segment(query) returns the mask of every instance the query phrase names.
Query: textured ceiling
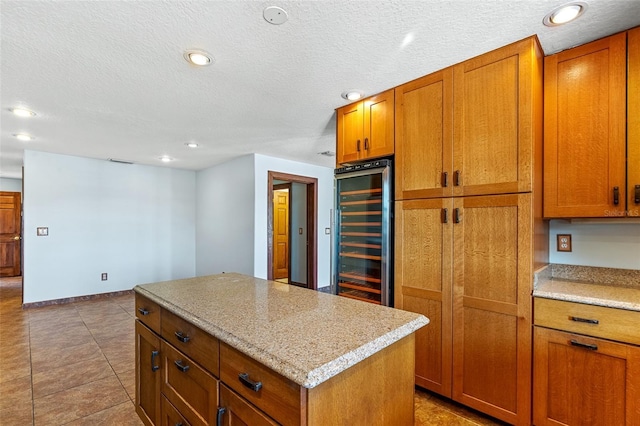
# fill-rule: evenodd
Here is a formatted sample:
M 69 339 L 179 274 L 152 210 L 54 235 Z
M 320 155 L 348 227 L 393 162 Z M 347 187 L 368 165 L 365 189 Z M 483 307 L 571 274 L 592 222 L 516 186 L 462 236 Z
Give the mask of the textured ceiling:
M 640 24 L 640 0 L 587 0 L 588 10 L 578 21 L 550 29 L 541 24 L 545 14 L 565 0 L 545 0 L 303 1 L 0 1 L 1 28 L 1 102 L 0 177 L 20 177 L 24 148 L 101 159 L 116 158 L 143 164 L 198 170 L 251 152 L 332 167 L 336 159 L 318 155 L 320 151 L 335 150 L 335 108 L 347 103 L 339 95 L 352 87 L 373 94 L 536 33 L 546 54 L 560 51 Z M 206 50 L 215 57 L 214 65 L 195 69 L 183 59 L 183 51 L 194 48 Z M 289 20 L 281 26 L 270 25 L 262 18 L 263 9 L 274 4 L 288 11 Z M 25 119 L 10 114 L 9 107 L 24 106 L 38 112 L 36 117 Z M 21 143 L 12 135 L 21 132 L 33 134 L 36 140 Z M 164 166 L 157 158 L 165 153 L 176 160 Z M 184 144 L 194 140 L 201 146 L 194 150 Z

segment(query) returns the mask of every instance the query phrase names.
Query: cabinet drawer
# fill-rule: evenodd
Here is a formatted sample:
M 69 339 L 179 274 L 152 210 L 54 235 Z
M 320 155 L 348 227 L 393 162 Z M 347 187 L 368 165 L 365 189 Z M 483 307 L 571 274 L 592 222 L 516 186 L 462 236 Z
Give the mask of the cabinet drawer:
M 158 426 L 176 426 L 174 425 L 190 426 L 190 424 L 166 398 L 167 397 L 162 396 L 162 404 L 161 402 L 162 410 L 161 420 Z
M 534 319 L 535 325 L 618 341 L 640 345 L 640 328 L 637 324 L 640 320 L 640 312 L 556 300 L 540 298 L 535 298 L 534 307 Z
M 301 423 L 301 407 L 302 396 L 305 390 L 295 383 L 236 350 L 221 342 L 220 347 L 220 379 L 228 386 L 281 424 L 296 425 Z M 260 383 L 259 389 L 255 390 L 251 389 L 247 381 Z M 244 382 L 239 376 L 245 377 Z
M 188 421 L 193 426 L 216 424 L 216 420 L 218 401 L 218 381 L 195 362 L 172 346 L 161 340 L 162 368 L 163 373 L 162 378 L 161 392 L 168 400 Z
M 228 388 L 222 384 L 220 386 L 220 404 L 225 410 L 222 425 L 240 425 L 242 424 L 254 426 L 277 426 L 277 423 L 264 414 Z
M 198 363 L 215 376 L 219 376 L 219 340 L 172 313 L 164 309 L 162 316 L 161 325 L 161 334 L 164 339 L 188 356 L 193 360 Z
M 161 309 L 158 304 L 143 296 L 137 293 L 135 295 L 135 303 L 136 317 L 148 327 L 156 333 L 160 334 L 161 313 Z

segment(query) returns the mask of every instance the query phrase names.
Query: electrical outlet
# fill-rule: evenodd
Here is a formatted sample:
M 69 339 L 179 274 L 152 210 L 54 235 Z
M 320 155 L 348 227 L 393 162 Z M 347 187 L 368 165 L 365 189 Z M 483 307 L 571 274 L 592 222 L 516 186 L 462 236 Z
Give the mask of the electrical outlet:
M 106 273 L 102 273 L 101 276 L 101 280 L 103 281 L 107 281 L 108 278 L 108 274 Z
M 557 251 L 562 252 L 571 252 L 572 250 L 571 234 L 558 234 L 557 237 Z

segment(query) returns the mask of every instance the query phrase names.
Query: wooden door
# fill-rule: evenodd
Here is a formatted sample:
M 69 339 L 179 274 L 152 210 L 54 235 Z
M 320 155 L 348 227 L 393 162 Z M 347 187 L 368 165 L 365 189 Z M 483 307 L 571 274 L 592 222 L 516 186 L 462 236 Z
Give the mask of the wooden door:
M 640 347 L 538 327 L 534 329 L 534 422 L 537 426 L 554 425 L 594 425 L 613 426 L 624 425 L 629 426 L 640 425 Z
M 452 350 L 452 264 L 452 198 L 446 199 L 433 199 L 400 201 L 396 203 L 395 242 L 395 307 L 401 309 L 422 314 L 430 319 L 429 325 L 416 331 L 415 384 L 451 398 Z
M 640 217 L 640 27 L 628 31 L 628 74 L 627 101 L 628 107 L 627 118 L 627 216 Z
M 21 194 L 18 192 L 3 192 L 0 192 L 0 277 L 9 277 L 21 275 Z
M 541 140 L 542 101 L 541 97 L 542 61 L 542 52 L 535 37 L 531 37 L 454 66 L 454 120 L 453 187 L 454 195 L 471 195 L 527 192 L 533 189 L 533 159 L 535 144 Z
M 394 90 L 392 89 L 364 100 L 364 137 L 363 146 L 364 150 L 362 158 L 376 158 L 394 154 Z
M 241 397 L 224 385 L 220 385 L 220 407 L 224 409 L 221 425 L 228 426 L 275 426 L 277 423 Z
M 452 166 L 453 82 L 452 67 L 399 86 L 395 90 L 395 199 L 408 199 L 442 197 L 452 195 Z
M 592 217 L 623 216 L 625 209 L 625 168 L 626 66 L 626 33 L 622 33 L 546 57 L 544 76 L 545 109 L 544 132 L 544 217 Z M 619 203 L 614 205 L 614 188 L 619 188 Z
M 136 374 L 136 391 L 135 404 L 136 412 L 146 425 L 154 425 L 159 424 L 161 412 L 160 396 L 161 374 L 160 340 L 158 336 L 150 330 L 139 321 L 135 321 L 135 328 Z
M 353 162 L 359 160 L 361 153 L 364 149 L 363 123 L 364 117 L 364 106 L 363 102 L 358 102 L 335 110 L 337 115 L 336 121 L 337 125 L 337 150 L 336 161 L 338 165 Z
M 289 253 L 290 245 L 289 239 L 290 235 L 289 223 L 290 221 L 290 189 L 274 190 L 274 212 L 273 216 L 274 220 L 273 233 L 274 248 L 273 253 L 273 279 L 289 278 L 290 251 Z
M 453 227 L 454 242 L 453 259 L 453 399 L 512 424 L 529 425 L 531 413 L 531 391 L 532 323 L 531 319 L 532 241 L 532 194 L 512 194 L 506 195 L 454 198 Z

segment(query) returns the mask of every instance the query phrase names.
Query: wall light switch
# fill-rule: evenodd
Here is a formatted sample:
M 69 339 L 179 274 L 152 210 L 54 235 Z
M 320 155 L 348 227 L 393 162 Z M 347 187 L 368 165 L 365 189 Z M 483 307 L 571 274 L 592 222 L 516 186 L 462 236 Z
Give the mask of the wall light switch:
M 331 233 L 331 229 L 329 228 L 325 228 L 325 234 L 328 235 Z
M 37 236 L 48 236 L 48 227 L 37 227 Z
M 300 236 L 301 235 L 303 234 L 303 228 L 299 228 L 298 232 Z
M 557 237 L 557 251 L 562 252 L 572 252 L 571 234 L 558 234 Z

